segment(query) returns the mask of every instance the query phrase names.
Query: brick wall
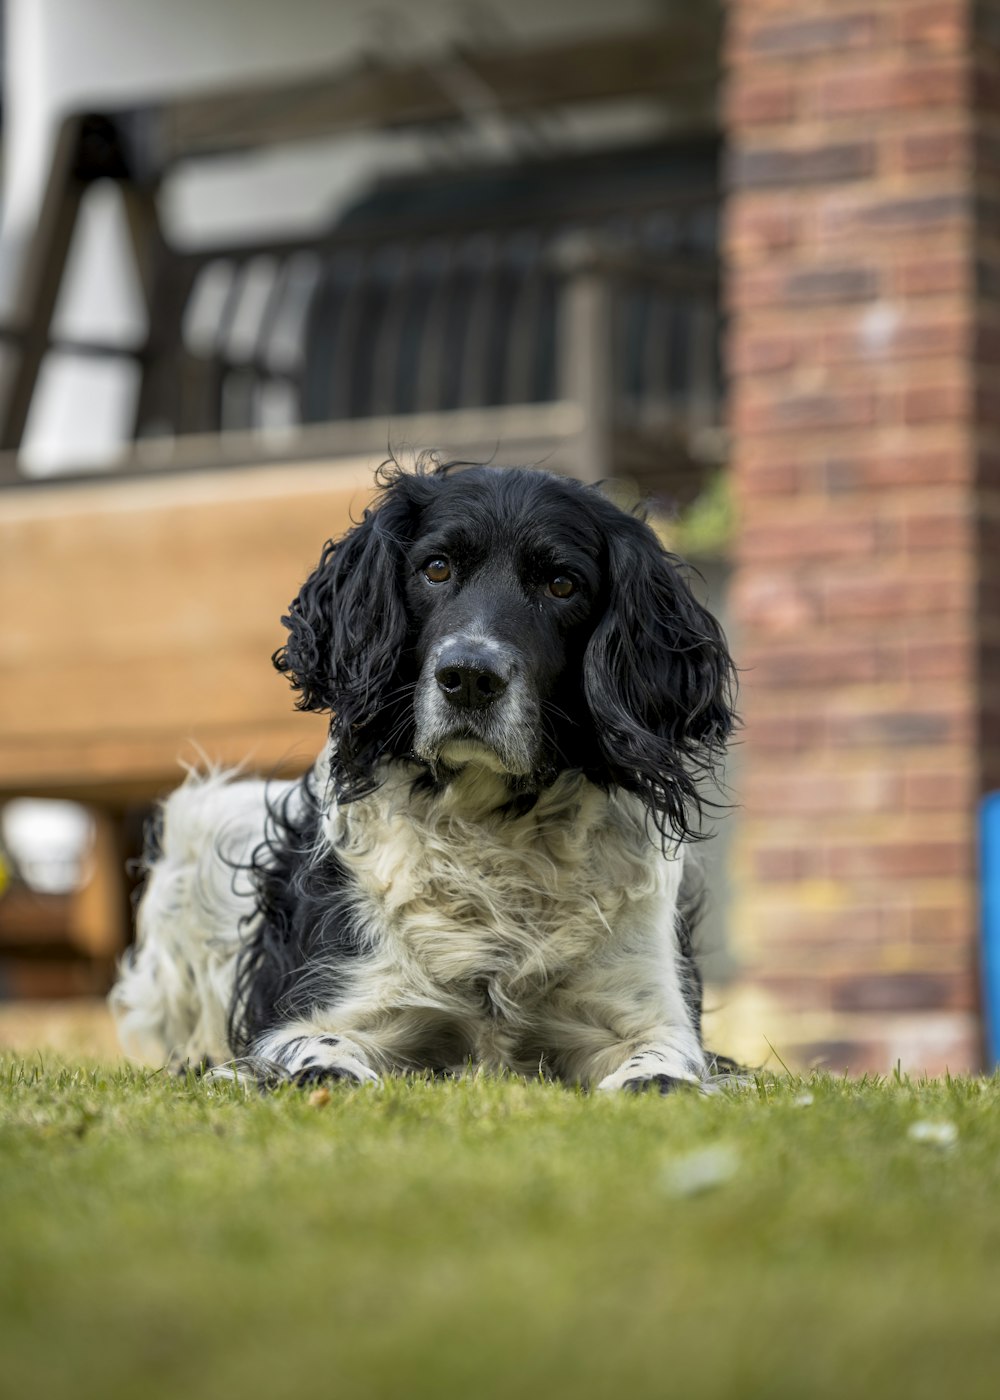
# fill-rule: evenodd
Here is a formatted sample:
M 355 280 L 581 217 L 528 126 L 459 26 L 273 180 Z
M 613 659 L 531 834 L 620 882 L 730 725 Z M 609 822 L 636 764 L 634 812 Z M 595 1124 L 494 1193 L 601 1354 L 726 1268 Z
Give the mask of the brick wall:
M 734 480 L 741 517 L 733 605 L 746 723 L 733 928 L 753 996 L 754 1031 L 799 1065 L 821 1060 L 836 1069 L 965 1069 L 979 1064 L 975 808 L 982 787 L 1000 783 L 1000 742 L 990 740 L 991 715 L 1000 718 L 1000 628 L 983 620 L 1000 609 L 1000 7 L 947 0 L 731 0 L 726 45 L 725 121 L 729 138 L 726 242 Z
M 979 499 L 977 542 L 980 556 L 977 608 L 980 642 L 979 735 L 984 784 L 988 790 L 1000 789 L 1000 0 L 975 6 L 972 87 L 975 109 L 975 179 L 977 200 L 975 238 L 975 376 L 977 424 L 976 459 Z

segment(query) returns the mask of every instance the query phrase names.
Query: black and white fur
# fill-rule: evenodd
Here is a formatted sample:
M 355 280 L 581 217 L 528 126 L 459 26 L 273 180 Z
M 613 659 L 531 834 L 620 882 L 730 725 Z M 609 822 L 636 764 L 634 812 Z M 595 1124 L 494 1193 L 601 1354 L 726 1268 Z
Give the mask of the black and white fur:
M 126 1049 L 178 1064 L 230 1062 L 263 1082 L 341 1078 L 363 1082 L 407 1070 L 445 1072 L 471 1064 L 612 1090 L 704 1081 L 715 1066 L 701 1044 L 701 986 L 681 908 L 685 849 L 697 835 L 699 787 L 731 732 L 733 667 L 722 635 L 650 528 L 591 487 L 536 471 L 446 467 L 383 470 L 379 500 L 341 540 L 331 541 L 283 621 L 290 635 L 274 662 L 293 682 L 300 708 L 330 712 L 330 742 L 307 778 L 293 785 L 195 775 L 167 800 L 138 920 L 137 943 L 110 998 Z

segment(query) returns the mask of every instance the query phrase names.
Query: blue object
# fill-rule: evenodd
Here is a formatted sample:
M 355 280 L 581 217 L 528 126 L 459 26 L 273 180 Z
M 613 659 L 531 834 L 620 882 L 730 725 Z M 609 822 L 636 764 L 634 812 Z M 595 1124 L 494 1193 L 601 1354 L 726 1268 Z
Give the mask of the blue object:
M 1000 1065 L 1000 792 L 991 794 L 983 800 L 980 816 L 980 838 L 982 905 L 982 940 L 981 963 L 986 1049 L 991 1069 Z

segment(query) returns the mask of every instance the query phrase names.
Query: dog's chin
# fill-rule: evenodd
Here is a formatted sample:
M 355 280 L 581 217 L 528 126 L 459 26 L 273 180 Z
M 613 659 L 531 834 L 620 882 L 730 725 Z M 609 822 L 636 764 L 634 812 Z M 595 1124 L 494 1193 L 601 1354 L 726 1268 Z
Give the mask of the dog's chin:
M 492 774 L 504 779 L 510 788 L 520 790 L 533 785 L 536 769 L 528 754 L 518 752 L 517 746 L 495 745 L 485 738 L 467 731 L 466 732 L 437 734 L 423 738 L 419 734 L 414 752 L 416 758 L 425 763 L 437 779 L 446 782 L 456 775 L 478 771 Z
M 439 746 L 436 757 L 438 765 L 455 770 L 471 767 L 478 767 L 505 777 L 523 777 L 525 774 L 512 771 L 497 752 L 481 740 L 462 738 L 447 740 Z

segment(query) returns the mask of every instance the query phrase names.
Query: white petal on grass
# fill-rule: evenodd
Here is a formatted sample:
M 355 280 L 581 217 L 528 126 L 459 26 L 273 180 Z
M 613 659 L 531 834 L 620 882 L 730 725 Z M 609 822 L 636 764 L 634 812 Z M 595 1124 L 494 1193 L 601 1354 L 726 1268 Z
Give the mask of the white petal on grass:
M 793 1106 L 800 1107 L 807 1107 L 812 1105 L 814 1101 L 814 1096 L 806 1091 L 797 1095 L 793 1101 Z
M 958 1130 L 956 1125 L 952 1122 L 944 1120 L 918 1120 L 909 1125 L 907 1132 L 908 1138 L 915 1142 L 944 1147 L 952 1146 L 958 1140 Z
M 704 1148 L 687 1154 L 671 1162 L 664 1168 L 661 1182 L 670 1194 L 681 1196 L 695 1195 L 722 1186 L 737 1174 L 740 1159 L 734 1149 L 723 1145 Z

